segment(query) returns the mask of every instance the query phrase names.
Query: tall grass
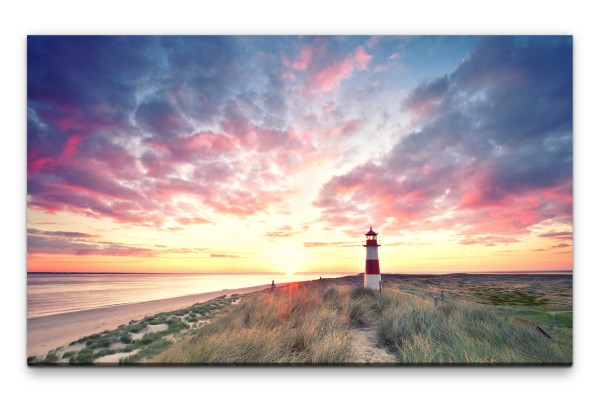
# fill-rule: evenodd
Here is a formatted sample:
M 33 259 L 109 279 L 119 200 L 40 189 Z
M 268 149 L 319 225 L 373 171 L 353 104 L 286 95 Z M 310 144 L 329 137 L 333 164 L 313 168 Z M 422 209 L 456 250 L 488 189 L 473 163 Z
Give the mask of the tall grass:
M 376 325 L 377 335 L 380 341 L 398 354 L 400 363 L 415 364 L 510 364 L 518 363 L 529 364 L 548 363 L 559 364 L 572 363 L 571 351 L 542 336 L 534 330 L 509 319 L 500 317 L 488 309 L 478 305 L 459 301 L 447 302 L 436 307 L 429 299 L 392 292 L 382 298 L 391 297 L 389 304 L 383 309 Z
M 230 313 L 199 329 L 197 334 L 188 340 L 180 342 L 150 361 L 150 363 L 229 363 L 260 364 L 281 363 L 330 364 L 349 362 L 351 333 L 341 321 L 341 306 L 340 297 L 336 290 L 324 290 L 299 284 L 267 293 L 262 293 L 248 299 Z
M 353 351 L 357 330 L 373 331 L 376 341 L 372 347 L 382 347 L 392 353 L 400 364 L 571 363 L 571 352 L 529 328 L 499 316 L 481 306 L 464 302 L 447 302 L 435 307 L 430 299 L 390 290 L 381 294 L 360 288 L 325 287 L 318 285 L 296 284 L 269 292 L 258 293 L 248 297 L 230 312 L 199 328 L 193 336 L 176 344 L 147 362 L 152 363 L 187 364 L 330 364 L 358 363 L 360 359 Z

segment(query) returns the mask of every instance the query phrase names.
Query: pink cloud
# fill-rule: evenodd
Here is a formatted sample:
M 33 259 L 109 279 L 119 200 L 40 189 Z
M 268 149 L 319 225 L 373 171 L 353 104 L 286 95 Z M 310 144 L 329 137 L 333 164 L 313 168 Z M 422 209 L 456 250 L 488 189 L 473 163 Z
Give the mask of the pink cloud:
M 312 50 L 310 46 L 306 45 L 301 48 L 301 52 L 299 58 L 292 63 L 291 67 L 296 70 L 306 70 L 308 67 L 312 58 Z
M 29 151 L 28 154 L 28 176 L 33 175 L 44 170 L 48 169 L 52 166 L 53 162 L 53 158 L 41 156 L 36 151 Z
M 74 135 L 69 137 L 66 143 L 65 147 L 61 156 L 62 161 L 68 161 L 74 154 L 77 150 L 77 148 L 82 139 L 82 137 L 77 135 Z
M 174 248 L 159 244 L 151 246 L 145 245 L 121 243 L 103 240 L 101 236 L 77 232 L 45 231 L 34 229 L 29 229 L 27 241 L 28 243 L 28 257 L 45 254 L 68 255 L 74 255 L 78 256 L 91 255 L 135 257 L 154 257 L 169 254 L 184 254 L 197 253 L 218 252 L 218 250 L 212 250 L 205 248 Z M 237 257 L 236 255 L 213 253 L 210 257 Z
M 211 223 L 211 221 L 200 217 L 179 217 L 176 219 L 180 224 L 185 225 L 191 225 L 206 224 Z
M 369 63 L 372 58 L 372 56 L 368 54 L 363 46 L 359 46 L 356 50 L 354 56 L 355 67 L 359 70 L 365 70 L 367 67 Z
M 519 242 L 516 238 L 502 236 L 480 235 L 464 238 L 463 240 L 459 241 L 459 244 L 466 245 L 474 245 L 495 246 L 499 244 L 507 244 Z
M 561 185 L 540 191 L 533 185 L 529 188 L 523 188 L 520 193 L 496 192 L 485 186 L 490 179 L 487 172 L 480 175 L 469 175 L 467 170 L 457 170 L 451 173 L 442 168 L 441 172 L 429 163 L 406 168 L 403 175 L 393 175 L 392 158 L 387 164 L 379 165 L 370 163 L 359 166 L 342 176 L 333 177 L 322 189 L 319 197 L 314 204 L 323 210 L 323 218 L 333 226 L 350 231 L 357 226 L 373 224 L 379 226 L 385 224 L 386 232 L 398 232 L 449 229 L 454 229 L 463 236 L 459 243 L 466 245 L 479 244 L 490 246 L 518 241 L 517 236 L 527 234 L 531 226 L 558 216 L 569 216 L 571 202 L 556 195 L 563 192 Z
M 337 88 L 340 83 L 351 76 L 354 69 L 352 60 L 346 60 L 348 59 L 339 61 L 327 66 L 309 77 L 309 84 L 312 91 L 319 92 L 327 92 Z
M 356 119 L 345 120 L 342 124 L 333 127 L 333 128 L 329 129 L 326 135 L 332 137 L 336 138 L 341 136 L 350 135 L 358 131 L 359 125 L 360 127 L 360 122 Z
M 316 92 L 328 92 L 332 90 L 337 89 L 341 82 L 349 78 L 353 73 L 355 69 L 362 70 L 366 69 L 372 57 L 368 54 L 363 46 L 359 46 L 354 53 L 349 54 L 345 59 L 334 62 L 310 74 L 308 78 L 308 84 L 311 91 Z

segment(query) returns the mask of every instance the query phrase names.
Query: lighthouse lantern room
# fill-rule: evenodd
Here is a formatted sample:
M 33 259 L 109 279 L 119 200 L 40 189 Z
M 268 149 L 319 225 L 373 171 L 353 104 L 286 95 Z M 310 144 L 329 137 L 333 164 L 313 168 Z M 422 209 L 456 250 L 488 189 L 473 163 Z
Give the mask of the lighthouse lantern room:
M 364 288 L 369 288 L 377 290 L 381 289 L 381 277 L 378 256 L 378 247 L 382 245 L 377 242 L 377 233 L 373 231 L 371 226 L 370 230 L 365 234 L 366 238 L 366 243 L 362 246 L 366 247 L 366 265 L 364 279 Z

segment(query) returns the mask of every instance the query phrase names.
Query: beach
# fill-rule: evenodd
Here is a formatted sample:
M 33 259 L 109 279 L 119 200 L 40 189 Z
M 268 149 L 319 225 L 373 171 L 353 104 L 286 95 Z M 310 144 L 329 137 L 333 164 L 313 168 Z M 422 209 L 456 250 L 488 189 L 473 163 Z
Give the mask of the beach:
M 122 324 L 126 324 L 133 319 L 138 319 L 161 312 L 168 312 L 187 307 L 196 303 L 205 302 L 224 295 L 229 296 L 233 294 L 245 294 L 261 290 L 270 287 L 270 284 L 243 288 L 223 290 L 149 301 L 112 306 L 80 311 L 64 313 L 49 316 L 35 317 L 27 319 L 27 356 L 42 355 L 55 348 L 66 345 L 73 341 L 92 334 L 114 329 Z

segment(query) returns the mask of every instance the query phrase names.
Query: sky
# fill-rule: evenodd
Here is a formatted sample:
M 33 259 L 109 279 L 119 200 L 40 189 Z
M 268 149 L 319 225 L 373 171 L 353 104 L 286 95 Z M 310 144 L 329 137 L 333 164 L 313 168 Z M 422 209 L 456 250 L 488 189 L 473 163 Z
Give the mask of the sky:
M 357 273 L 364 271 L 365 250 L 361 245 L 370 226 L 379 233 L 381 273 L 427 273 L 572 269 L 573 105 L 572 37 L 472 36 L 305 36 L 127 36 L 29 36 L 27 43 L 27 245 L 29 271 L 126 272 L 334 272 Z

